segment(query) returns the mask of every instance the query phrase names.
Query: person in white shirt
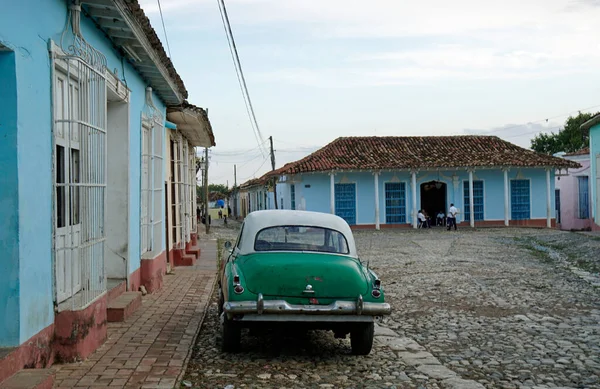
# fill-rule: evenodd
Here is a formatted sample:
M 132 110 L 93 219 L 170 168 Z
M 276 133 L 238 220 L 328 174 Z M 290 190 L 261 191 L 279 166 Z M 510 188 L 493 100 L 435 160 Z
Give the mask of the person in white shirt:
M 457 230 L 456 217 L 458 210 L 454 205 L 453 203 L 452 203 L 449 210 L 447 218 L 447 230 L 451 230 L 451 227 L 454 226 L 454 229 Z
M 427 227 L 431 228 L 431 226 L 429 225 L 427 217 L 424 214 L 422 210 L 419 210 L 417 215 L 420 222 L 421 227 L 423 228 Z
M 442 226 L 444 225 L 444 221 L 445 215 L 443 211 L 439 211 L 437 215 L 436 225 L 438 226 Z

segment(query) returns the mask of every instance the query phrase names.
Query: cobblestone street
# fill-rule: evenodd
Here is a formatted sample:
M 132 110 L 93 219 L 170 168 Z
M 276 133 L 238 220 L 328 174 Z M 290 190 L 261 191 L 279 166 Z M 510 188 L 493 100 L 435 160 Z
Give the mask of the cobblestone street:
M 600 387 L 600 295 L 598 275 L 592 272 L 600 261 L 600 241 L 597 237 L 551 230 L 527 229 L 495 229 L 447 231 L 434 229 L 423 231 L 362 231 L 354 233 L 361 259 L 369 262 L 383 281 L 393 312 L 376 331 L 376 341 L 372 353 L 365 358 L 350 355 L 349 340 L 334 339 L 332 333 L 310 332 L 306 335 L 258 338 L 242 334 L 242 352 L 228 355 L 219 351 L 219 327 L 214 294 L 185 378 L 195 387 L 208 388 L 268 387 L 377 388 L 385 387 L 410 388 L 467 388 Z M 215 236 L 234 238 L 235 229 L 212 228 Z M 581 272 L 574 264 L 584 267 L 593 273 Z

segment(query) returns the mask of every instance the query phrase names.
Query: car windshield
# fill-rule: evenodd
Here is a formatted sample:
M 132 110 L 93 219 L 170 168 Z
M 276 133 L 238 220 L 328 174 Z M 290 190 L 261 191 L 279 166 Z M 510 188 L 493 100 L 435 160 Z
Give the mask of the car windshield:
M 348 244 L 344 235 L 338 231 L 322 227 L 296 226 L 276 226 L 263 229 L 257 233 L 254 247 L 255 251 L 308 251 L 345 254 L 349 254 Z

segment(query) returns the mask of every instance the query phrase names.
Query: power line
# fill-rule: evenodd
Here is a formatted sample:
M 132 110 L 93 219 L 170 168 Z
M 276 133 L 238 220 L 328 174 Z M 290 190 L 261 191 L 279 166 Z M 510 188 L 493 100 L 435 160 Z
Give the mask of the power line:
M 554 127 L 542 130 L 537 130 L 525 133 L 513 135 L 505 136 L 502 137 L 504 138 L 512 138 L 519 137 L 527 135 L 537 134 L 541 132 L 545 132 L 561 128 L 561 126 L 557 126 L 555 127 Z
M 213 162 L 217 163 L 219 162 L 225 164 L 234 164 L 249 163 L 257 159 L 263 155 L 261 155 L 259 154 L 250 159 L 237 161 L 224 160 L 218 161 L 220 160 L 216 160 Z
M 211 149 L 211 155 L 220 156 L 232 156 L 243 155 L 251 153 L 257 151 L 261 151 L 262 154 L 260 147 L 265 144 L 268 140 L 266 140 L 261 144 L 260 144 L 256 147 L 249 149 L 232 149 L 220 151 L 212 151 Z
M 516 128 L 522 127 L 528 125 L 546 121 L 546 122 L 552 119 L 560 118 L 571 115 L 571 114 L 583 111 L 586 111 L 591 109 L 600 107 L 600 105 L 593 106 L 572 111 L 564 114 L 558 115 L 551 117 L 534 121 L 531 121 L 523 124 L 515 125 L 494 130 L 484 132 L 487 134 L 495 133 L 505 131 Z
M 267 156 L 263 161 L 259 167 L 249 176 L 241 180 L 241 181 L 245 181 L 251 178 L 254 178 L 256 174 L 264 165 L 269 158 L 269 156 Z
M 248 103 L 243 88 L 239 70 L 236 62 L 231 40 L 226 25 L 226 21 L 222 10 L 220 1 L 217 0 L 222 21 L 228 43 L 228 46 L 233 63 L 241 93 L 243 98 L 247 114 L 250 121 L 251 126 L 255 139 L 260 147 L 260 142 L 256 131 L 254 125 Z M 261 152 L 264 157 L 264 152 L 261 147 Z
M 253 130 L 256 129 L 255 137 L 257 136 L 257 142 L 261 141 L 264 143 L 263 137 L 261 133 L 252 103 L 239 57 L 233 34 L 227 12 L 224 0 L 217 0 L 221 16 L 226 33 L 229 45 L 229 47 L 232 57 L 240 85 L 247 107 L 246 107 L 249 112 L 250 120 L 254 125 Z
M 173 59 L 172 58 L 170 50 L 170 47 L 167 34 L 163 16 L 160 0 L 157 0 L 163 29 L 165 35 L 165 39 L 167 47 L 168 52 L 169 54 L 169 58 Z

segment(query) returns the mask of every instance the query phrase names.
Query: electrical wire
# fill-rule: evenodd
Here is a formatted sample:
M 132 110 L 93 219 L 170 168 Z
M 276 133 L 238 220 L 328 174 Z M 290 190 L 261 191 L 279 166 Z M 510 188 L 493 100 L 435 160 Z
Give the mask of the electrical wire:
M 256 147 L 249 149 L 232 149 L 220 151 L 214 151 L 210 150 L 211 154 L 217 156 L 232 156 L 243 155 L 251 153 L 256 151 L 260 151 L 260 147 L 266 143 L 268 141 L 265 141 L 261 144 L 260 144 Z
M 512 138 L 519 137 L 527 135 L 537 134 L 543 132 L 551 131 L 556 129 L 560 129 L 561 127 L 562 126 L 557 126 L 555 127 L 554 127 L 542 130 L 537 130 L 529 132 L 514 135 L 504 136 L 501 138 Z
M 523 124 L 515 125 L 494 130 L 489 131 L 485 131 L 485 134 L 490 134 L 505 131 L 516 128 L 524 126 L 541 122 L 547 122 L 552 119 L 561 118 L 571 115 L 571 114 L 589 110 L 591 109 L 600 107 L 600 105 L 593 106 L 576 110 L 563 114 L 543 119 L 528 122 Z
M 167 50 L 169 53 L 169 58 L 173 59 L 173 57 L 171 57 L 171 48 L 169 45 L 169 37 L 167 37 L 167 29 L 165 26 L 165 20 L 163 17 L 162 9 L 160 5 L 160 0 L 156 0 L 158 1 L 158 10 L 160 13 L 160 21 L 162 22 L 163 30 L 165 34 L 165 41 L 167 44 Z
M 239 164 L 243 163 L 246 164 L 251 162 L 257 159 L 263 155 L 261 155 L 260 154 L 250 159 L 238 161 L 222 160 L 215 160 L 215 162 L 218 162 L 226 164 Z
M 269 160 L 269 157 L 266 157 L 261 164 L 251 175 L 244 178 L 240 179 L 240 182 L 244 182 L 251 178 L 255 178 L 256 173 L 263 167 L 267 160 Z
M 227 12 L 224 0 L 217 0 L 221 17 L 226 34 L 230 51 L 240 86 L 246 107 L 257 142 L 260 146 L 264 143 L 264 139 L 260 130 L 252 103 L 239 57 L 233 34 Z M 261 151 L 264 155 L 264 151 L 261 147 Z

